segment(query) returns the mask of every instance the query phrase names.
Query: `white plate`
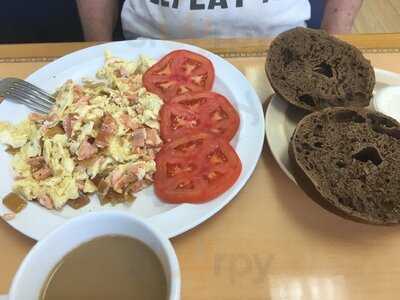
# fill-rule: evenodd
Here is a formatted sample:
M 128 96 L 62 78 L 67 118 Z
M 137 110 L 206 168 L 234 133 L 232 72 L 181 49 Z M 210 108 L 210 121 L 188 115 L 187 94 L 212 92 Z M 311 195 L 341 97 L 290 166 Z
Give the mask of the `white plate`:
M 291 136 L 297 124 L 307 113 L 303 110 L 299 109 L 283 100 L 278 96 L 274 94 L 268 106 L 265 117 L 266 127 L 266 135 L 269 146 L 275 159 L 281 168 L 290 179 L 295 182 L 289 162 L 288 149 Z M 400 85 L 400 75 L 396 73 L 375 69 L 376 83 L 374 90 L 374 95 L 382 89 L 388 86 Z M 374 102 L 372 99 L 370 108 L 373 109 L 372 103 Z
M 216 77 L 213 90 L 225 95 L 233 103 L 240 115 L 241 122 L 239 130 L 232 143 L 242 162 L 243 167 L 242 172 L 235 185 L 218 198 L 205 204 L 197 205 L 186 204 L 178 205 L 172 205 L 161 202 L 155 195 L 151 186 L 138 194 L 136 201 L 130 207 L 122 204 L 114 207 L 108 206 L 100 206 L 98 199 L 94 198 L 89 205 L 77 211 L 67 207 L 60 211 L 49 211 L 32 202 L 13 220 L 9 221 L 10 225 L 19 231 L 32 238 L 38 240 L 70 218 L 89 211 L 114 210 L 128 211 L 137 216 L 144 218 L 168 237 L 173 237 L 186 231 L 196 226 L 212 216 L 232 200 L 245 184 L 253 172 L 260 156 L 264 139 L 264 118 L 260 100 L 255 91 L 240 71 L 220 57 L 202 49 L 188 45 L 172 42 L 152 40 L 138 40 L 109 43 L 96 46 L 81 50 L 61 58 L 45 66 L 27 78 L 28 81 L 48 91 L 53 91 L 68 79 L 78 80 L 83 77 L 93 77 L 104 61 L 104 50 L 110 50 L 113 55 L 128 59 L 135 59 L 138 55 L 143 54 L 158 59 L 172 50 L 185 49 L 197 52 L 209 58 L 214 63 Z M 0 160 L 1 164 L 0 175 L 1 180 L 0 193 L 0 199 L 11 191 L 13 181 L 12 170 L 10 166 L 10 157 L 1 147 Z M 5 100 L 1 105 L 0 120 L 5 121 L 17 122 L 26 117 L 29 111 L 26 107 Z M 6 208 L 0 203 L 0 214 L 7 212 Z

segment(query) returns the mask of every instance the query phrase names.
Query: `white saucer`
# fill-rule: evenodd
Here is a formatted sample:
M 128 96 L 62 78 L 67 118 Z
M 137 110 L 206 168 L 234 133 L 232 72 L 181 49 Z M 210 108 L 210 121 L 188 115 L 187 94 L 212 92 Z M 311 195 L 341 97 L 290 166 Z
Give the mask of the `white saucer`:
M 307 113 L 283 100 L 278 96 L 274 94 L 268 106 L 265 117 L 266 131 L 266 135 L 269 146 L 274 157 L 281 168 L 290 179 L 295 182 L 289 162 L 288 149 L 291 136 L 297 124 Z M 395 118 L 396 116 L 400 119 L 400 88 L 388 90 L 389 87 L 400 86 L 400 74 L 378 69 L 375 69 L 376 83 L 374 91 L 374 97 L 371 102 L 370 108 L 379 111 Z M 398 104 L 393 105 L 393 94 L 395 91 L 398 96 Z M 390 100 L 388 93 L 390 94 Z
M 373 106 L 375 110 L 383 113 L 395 119 L 400 122 L 400 86 L 388 86 L 377 92 L 373 100 Z

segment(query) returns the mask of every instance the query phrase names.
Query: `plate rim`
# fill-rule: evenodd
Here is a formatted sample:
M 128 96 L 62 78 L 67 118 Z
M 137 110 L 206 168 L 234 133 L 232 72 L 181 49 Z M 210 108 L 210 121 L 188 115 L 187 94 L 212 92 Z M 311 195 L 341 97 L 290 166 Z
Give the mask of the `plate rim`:
M 171 49 L 164 52 L 172 51 L 176 48 L 191 50 L 211 58 L 215 63 L 222 64 L 234 72 L 234 76 L 240 79 L 241 83 L 246 84 L 246 88 L 250 93 L 252 100 L 251 104 L 256 104 L 252 108 L 259 118 L 258 118 L 256 139 L 254 143 L 256 147 L 252 149 L 253 159 L 249 161 L 247 171 L 241 175 L 237 182 L 227 191 L 228 195 L 222 195 L 224 201 L 219 201 L 207 208 L 207 204 L 200 209 L 202 205 L 182 204 L 156 215 L 148 217 L 142 217 L 144 220 L 157 229 L 168 238 L 171 238 L 181 234 L 201 224 L 213 216 L 233 200 L 246 184 L 252 175 L 259 161 L 262 151 L 265 138 L 265 120 L 263 111 L 261 101 L 254 88 L 249 81 L 237 67 L 221 57 L 205 49 L 188 44 L 173 41 L 141 39 L 137 40 L 111 42 L 92 46 L 78 50 L 61 57 L 50 63 L 38 69 L 27 77 L 26 80 L 37 85 L 41 85 L 37 80 L 45 72 L 52 74 L 52 70 L 72 59 L 73 61 L 77 56 L 88 55 L 93 51 L 109 49 L 113 53 L 113 47 L 117 47 L 121 45 L 127 47 L 136 45 L 140 47 L 145 43 L 154 43 L 155 46 L 162 44 L 164 48 Z M 61 216 L 47 213 L 49 224 L 31 226 L 34 228 L 27 228 L 26 222 L 17 222 L 14 220 L 7 222 L 15 229 L 23 234 L 36 240 L 39 240 L 57 227 L 65 222 L 69 219 Z M 184 221 L 180 220 L 178 225 L 170 220 L 176 213 L 180 214 L 179 207 L 183 213 L 196 209 L 193 219 Z M 173 223 L 168 230 L 168 222 Z M 92 57 L 97 58 L 96 53 Z M 53 228 L 48 229 L 49 225 Z

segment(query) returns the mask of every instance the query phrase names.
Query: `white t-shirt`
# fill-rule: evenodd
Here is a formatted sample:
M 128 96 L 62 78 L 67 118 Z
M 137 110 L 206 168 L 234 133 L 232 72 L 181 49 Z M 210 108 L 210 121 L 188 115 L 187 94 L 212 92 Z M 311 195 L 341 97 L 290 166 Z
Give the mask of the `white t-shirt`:
M 145 37 L 161 39 L 176 38 L 188 38 L 219 37 L 223 38 L 236 37 L 252 37 L 256 36 L 263 37 L 276 35 L 284 31 L 297 26 L 305 26 L 305 21 L 309 19 L 311 10 L 308 0 L 126 0 L 122 12 L 122 22 L 125 38 L 130 39 L 141 37 Z

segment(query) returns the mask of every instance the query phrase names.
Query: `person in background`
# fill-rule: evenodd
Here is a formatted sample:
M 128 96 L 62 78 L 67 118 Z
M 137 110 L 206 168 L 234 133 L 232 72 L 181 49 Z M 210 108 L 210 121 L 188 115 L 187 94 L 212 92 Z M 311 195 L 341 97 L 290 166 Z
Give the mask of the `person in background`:
M 124 35 L 126 39 L 133 39 L 139 37 L 162 39 L 195 38 L 206 38 L 265 37 L 274 36 L 289 29 L 299 26 L 306 26 L 305 21 L 310 18 L 310 4 L 308 0 L 125 0 L 122 11 L 121 18 Z M 85 40 L 90 41 L 111 41 L 114 28 L 119 16 L 119 0 L 77 0 L 78 7 L 84 34 Z M 326 0 L 325 12 L 322 21 L 322 28 L 332 34 L 351 33 L 354 20 L 362 4 L 362 0 Z

